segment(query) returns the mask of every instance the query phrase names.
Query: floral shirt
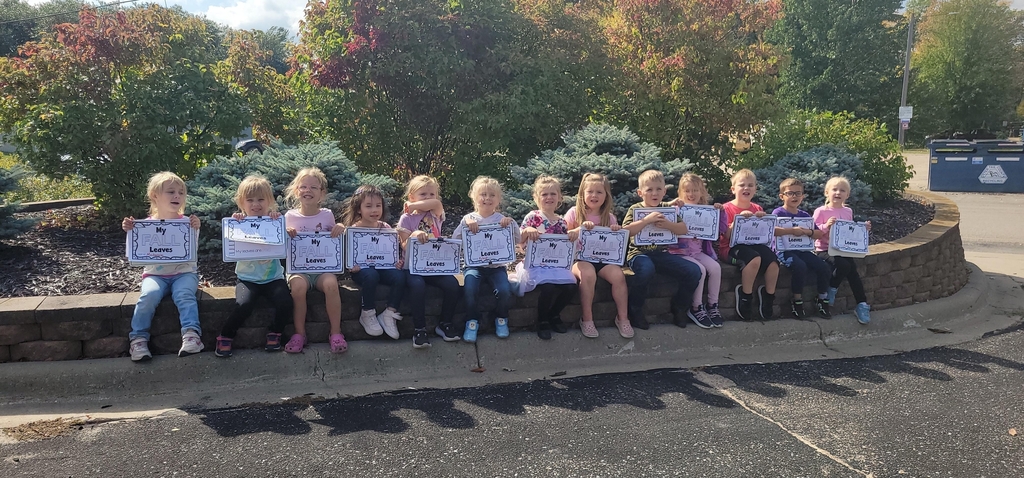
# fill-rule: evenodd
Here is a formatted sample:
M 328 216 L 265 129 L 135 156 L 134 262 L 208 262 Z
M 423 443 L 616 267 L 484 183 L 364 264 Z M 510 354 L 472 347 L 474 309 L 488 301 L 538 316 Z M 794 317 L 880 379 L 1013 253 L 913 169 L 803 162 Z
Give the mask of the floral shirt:
M 520 233 L 524 232 L 527 227 L 532 227 L 538 230 L 542 234 L 567 234 L 568 228 L 566 221 L 560 217 L 554 222 L 549 221 L 540 210 L 534 210 L 526 215 L 520 227 Z

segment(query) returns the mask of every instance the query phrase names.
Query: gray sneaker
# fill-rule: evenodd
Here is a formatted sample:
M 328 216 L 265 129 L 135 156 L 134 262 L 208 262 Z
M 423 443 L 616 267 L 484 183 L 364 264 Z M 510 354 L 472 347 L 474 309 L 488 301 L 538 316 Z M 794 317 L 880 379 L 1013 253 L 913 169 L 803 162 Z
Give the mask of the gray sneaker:
M 131 360 L 136 362 L 148 360 L 152 358 L 152 354 L 148 347 L 148 340 L 141 338 L 136 338 L 130 341 L 130 352 Z
M 182 335 L 182 345 L 177 356 L 182 357 L 199 353 L 204 349 L 204 345 L 201 340 L 199 334 L 194 330 L 189 329 Z
M 695 324 L 704 329 L 709 329 L 714 327 L 714 323 L 713 323 L 705 310 L 704 306 L 700 305 L 696 311 L 691 309 L 687 310 L 687 315 Z

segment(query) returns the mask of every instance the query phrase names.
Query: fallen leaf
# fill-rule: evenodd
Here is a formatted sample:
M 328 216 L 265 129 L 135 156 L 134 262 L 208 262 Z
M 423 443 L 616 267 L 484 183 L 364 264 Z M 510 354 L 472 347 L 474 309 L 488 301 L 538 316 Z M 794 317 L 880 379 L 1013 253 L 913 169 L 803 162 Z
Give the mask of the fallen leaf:
M 939 334 L 950 334 L 953 332 L 948 329 L 942 328 L 927 328 L 928 331 Z
M 1011 428 L 1010 430 L 1009 428 L 1009 434 L 1012 436 L 1016 436 L 1017 434 L 1017 432 L 1015 428 Z
M 483 367 L 478 367 L 470 370 L 472 371 L 470 372 L 478 373 L 482 373 L 486 371 L 487 370 Z

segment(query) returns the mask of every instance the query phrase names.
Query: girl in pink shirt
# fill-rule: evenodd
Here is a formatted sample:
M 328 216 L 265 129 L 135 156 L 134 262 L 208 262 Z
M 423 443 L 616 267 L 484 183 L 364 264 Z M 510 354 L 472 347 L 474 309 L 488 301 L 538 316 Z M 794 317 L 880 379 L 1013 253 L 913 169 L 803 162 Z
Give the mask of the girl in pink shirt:
M 817 254 L 832 266 L 833 272 L 827 297 L 828 302 L 831 308 L 835 308 L 835 299 L 839 286 L 844 280 L 848 280 L 856 302 L 855 313 L 860 324 L 868 324 L 870 320 L 869 312 L 870 308 L 856 265 L 852 258 L 828 255 L 830 230 L 837 219 L 853 221 L 853 210 L 845 206 L 845 202 L 849 197 L 851 189 L 850 181 L 843 177 L 833 177 L 825 184 L 825 204 L 814 211 L 813 216 L 815 226 L 825 233 L 815 241 Z M 870 220 L 866 224 L 870 232 Z

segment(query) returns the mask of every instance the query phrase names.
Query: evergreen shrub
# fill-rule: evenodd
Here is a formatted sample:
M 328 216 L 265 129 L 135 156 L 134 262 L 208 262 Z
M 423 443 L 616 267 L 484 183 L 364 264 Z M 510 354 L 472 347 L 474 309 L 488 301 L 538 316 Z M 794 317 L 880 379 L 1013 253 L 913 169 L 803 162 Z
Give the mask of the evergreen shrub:
M 688 160 L 663 161 L 660 156 L 662 150 L 652 144 L 644 142 L 627 128 L 619 128 L 605 124 L 591 124 L 577 131 L 570 131 L 563 135 L 564 146 L 543 152 L 537 157 L 530 159 L 525 166 L 512 167 L 512 176 L 520 185 L 507 188 L 505 213 L 519 221 L 530 211 L 536 209 L 532 196 L 532 184 L 539 175 L 550 175 L 562 183 L 563 205 L 558 211 L 562 213 L 574 204 L 583 175 L 587 173 L 598 173 L 606 175 L 610 179 L 615 206 L 614 213 L 621 220 L 629 206 L 639 200 L 636 193 L 638 176 L 645 170 L 656 169 L 665 175 L 667 189 L 666 200 L 674 199 L 676 186 L 680 177 L 693 166 Z
M 222 241 L 221 219 L 239 211 L 234 198 L 239 183 L 250 174 L 261 174 L 272 184 L 279 211 L 283 213 L 289 209 L 284 195 L 285 189 L 300 169 L 307 167 L 318 167 L 327 176 L 328 186 L 327 196 L 322 206 L 331 210 L 340 217 L 344 202 L 361 184 L 371 184 L 379 187 L 389 198 L 400 194 L 400 183 L 385 176 L 360 173 L 353 162 L 347 158 L 334 142 L 291 146 L 275 143 L 260 153 L 255 151 L 245 155 L 220 156 L 199 170 L 188 183 L 188 211 L 197 215 L 203 221 L 199 244 L 200 252 L 219 255 Z
M 758 186 L 754 201 L 769 211 L 782 205 L 778 186 L 784 180 L 791 177 L 801 180 L 804 184 L 805 197 L 801 209 L 811 212 L 824 203 L 824 188 L 827 181 L 834 176 L 842 176 L 850 180 L 852 191 L 846 204 L 854 209 L 872 204 L 872 187 L 863 180 L 864 166 L 860 158 L 844 148 L 834 145 L 824 145 L 804 151 L 786 155 L 769 167 L 755 170 Z
M 28 176 L 29 172 L 20 166 L 16 165 L 11 167 L 5 167 L 0 170 L 0 238 L 9 238 L 14 237 L 30 229 L 37 221 L 32 219 L 24 218 L 15 218 L 14 215 L 20 208 L 18 202 L 9 202 L 3 198 L 7 193 L 17 190 L 19 186 L 19 181 Z
M 767 168 L 788 154 L 807 150 L 823 144 L 833 144 L 843 146 L 862 160 L 864 173 L 859 178 L 872 186 L 872 198 L 877 201 L 899 198 L 908 186 L 914 171 L 901 153 L 898 143 L 888 132 L 882 123 L 871 119 L 858 119 L 850 112 L 829 112 L 795 111 L 786 118 L 767 125 L 761 133 L 755 137 L 751 149 L 741 157 L 736 166 L 754 169 Z

